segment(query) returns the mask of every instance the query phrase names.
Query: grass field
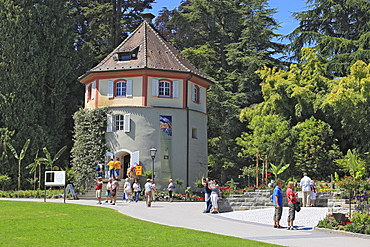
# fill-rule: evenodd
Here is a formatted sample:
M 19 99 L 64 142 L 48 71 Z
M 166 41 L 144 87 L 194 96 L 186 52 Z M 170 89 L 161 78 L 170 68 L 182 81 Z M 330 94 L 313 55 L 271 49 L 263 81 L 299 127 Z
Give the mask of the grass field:
M 0 222 L 1 226 L 0 237 L 0 246 L 148 246 L 152 247 L 159 246 L 221 246 L 225 247 L 232 246 L 277 246 L 269 244 L 237 238 L 181 228 L 161 225 L 143 221 L 123 215 L 112 209 L 89 206 L 76 205 L 71 204 L 5 201 L 0 201 Z

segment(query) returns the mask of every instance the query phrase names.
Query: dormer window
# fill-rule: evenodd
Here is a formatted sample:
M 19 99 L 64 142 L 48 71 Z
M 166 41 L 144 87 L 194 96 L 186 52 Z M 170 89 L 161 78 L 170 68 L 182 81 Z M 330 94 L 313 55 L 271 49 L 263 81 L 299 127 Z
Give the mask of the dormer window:
M 137 48 L 131 51 L 129 51 L 121 52 L 117 53 L 117 55 L 113 57 L 116 61 L 125 61 L 136 60 L 138 55 L 139 47 L 137 47 Z
M 118 54 L 118 60 L 121 61 L 127 61 L 131 60 L 131 54 L 128 52 L 124 52 L 126 53 L 122 53 Z

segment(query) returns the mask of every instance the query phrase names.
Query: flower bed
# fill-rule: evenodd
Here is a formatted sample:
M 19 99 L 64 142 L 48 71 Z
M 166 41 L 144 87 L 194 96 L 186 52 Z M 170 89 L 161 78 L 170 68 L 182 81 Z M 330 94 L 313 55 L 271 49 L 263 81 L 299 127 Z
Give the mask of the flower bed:
M 347 217 L 343 215 L 340 217 L 335 217 L 335 215 L 330 215 L 325 218 L 318 223 L 317 227 L 321 228 L 325 228 L 329 229 L 346 231 L 355 233 L 366 234 L 370 235 L 370 215 L 368 211 L 364 210 L 363 212 L 359 212 L 355 211 L 350 219 Z
M 5 198 L 43 198 L 46 196 L 44 195 L 45 191 L 43 190 L 27 190 L 25 191 L 0 191 L 0 197 Z M 63 198 L 64 194 L 64 191 L 62 190 L 47 190 L 46 193 L 47 198 L 52 198 L 56 199 L 59 198 Z
M 201 196 L 193 195 L 188 195 L 176 193 L 173 193 L 173 200 L 176 201 L 192 201 L 199 202 L 204 201 L 205 198 Z M 169 201 L 169 196 L 168 192 L 157 192 L 156 195 L 157 200 L 160 201 Z

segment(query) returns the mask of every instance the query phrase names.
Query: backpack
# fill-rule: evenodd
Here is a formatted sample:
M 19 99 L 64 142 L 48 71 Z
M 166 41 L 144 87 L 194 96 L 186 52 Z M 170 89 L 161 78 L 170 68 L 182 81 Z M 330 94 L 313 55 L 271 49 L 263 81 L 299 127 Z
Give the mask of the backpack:
M 274 194 L 271 194 L 270 199 L 270 200 L 273 204 Z

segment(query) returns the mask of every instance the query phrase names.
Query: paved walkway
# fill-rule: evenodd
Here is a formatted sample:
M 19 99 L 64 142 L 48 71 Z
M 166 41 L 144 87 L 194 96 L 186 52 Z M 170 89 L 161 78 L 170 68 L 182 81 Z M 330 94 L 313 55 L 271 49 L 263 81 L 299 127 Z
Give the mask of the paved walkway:
M 166 225 L 191 229 L 254 240 L 286 246 L 311 247 L 319 246 L 334 247 L 343 246 L 370 247 L 370 238 L 364 238 L 354 237 L 336 233 L 332 233 L 320 232 L 312 229 L 319 220 L 326 216 L 327 208 L 302 208 L 302 211 L 296 214 L 296 219 L 295 224 L 299 229 L 295 231 L 289 231 L 285 229 L 273 229 L 272 223 L 273 208 L 225 213 L 215 215 L 202 213 L 204 207 L 204 203 L 196 202 L 159 202 L 153 203 L 152 207 L 147 208 L 144 202 L 132 203 L 125 203 L 120 201 L 114 206 L 109 204 L 97 205 L 96 201 L 86 200 L 68 200 L 67 203 L 105 207 L 115 209 L 124 214 L 136 218 L 152 222 Z M 285 220 L 288 209 L 284 207 L 281 225 L 286 226 Z M 63 200 L 56 200 L 48 199 L 47 202 L 63 202 Z M 24 199 L 42 202 L 42 199 Z

